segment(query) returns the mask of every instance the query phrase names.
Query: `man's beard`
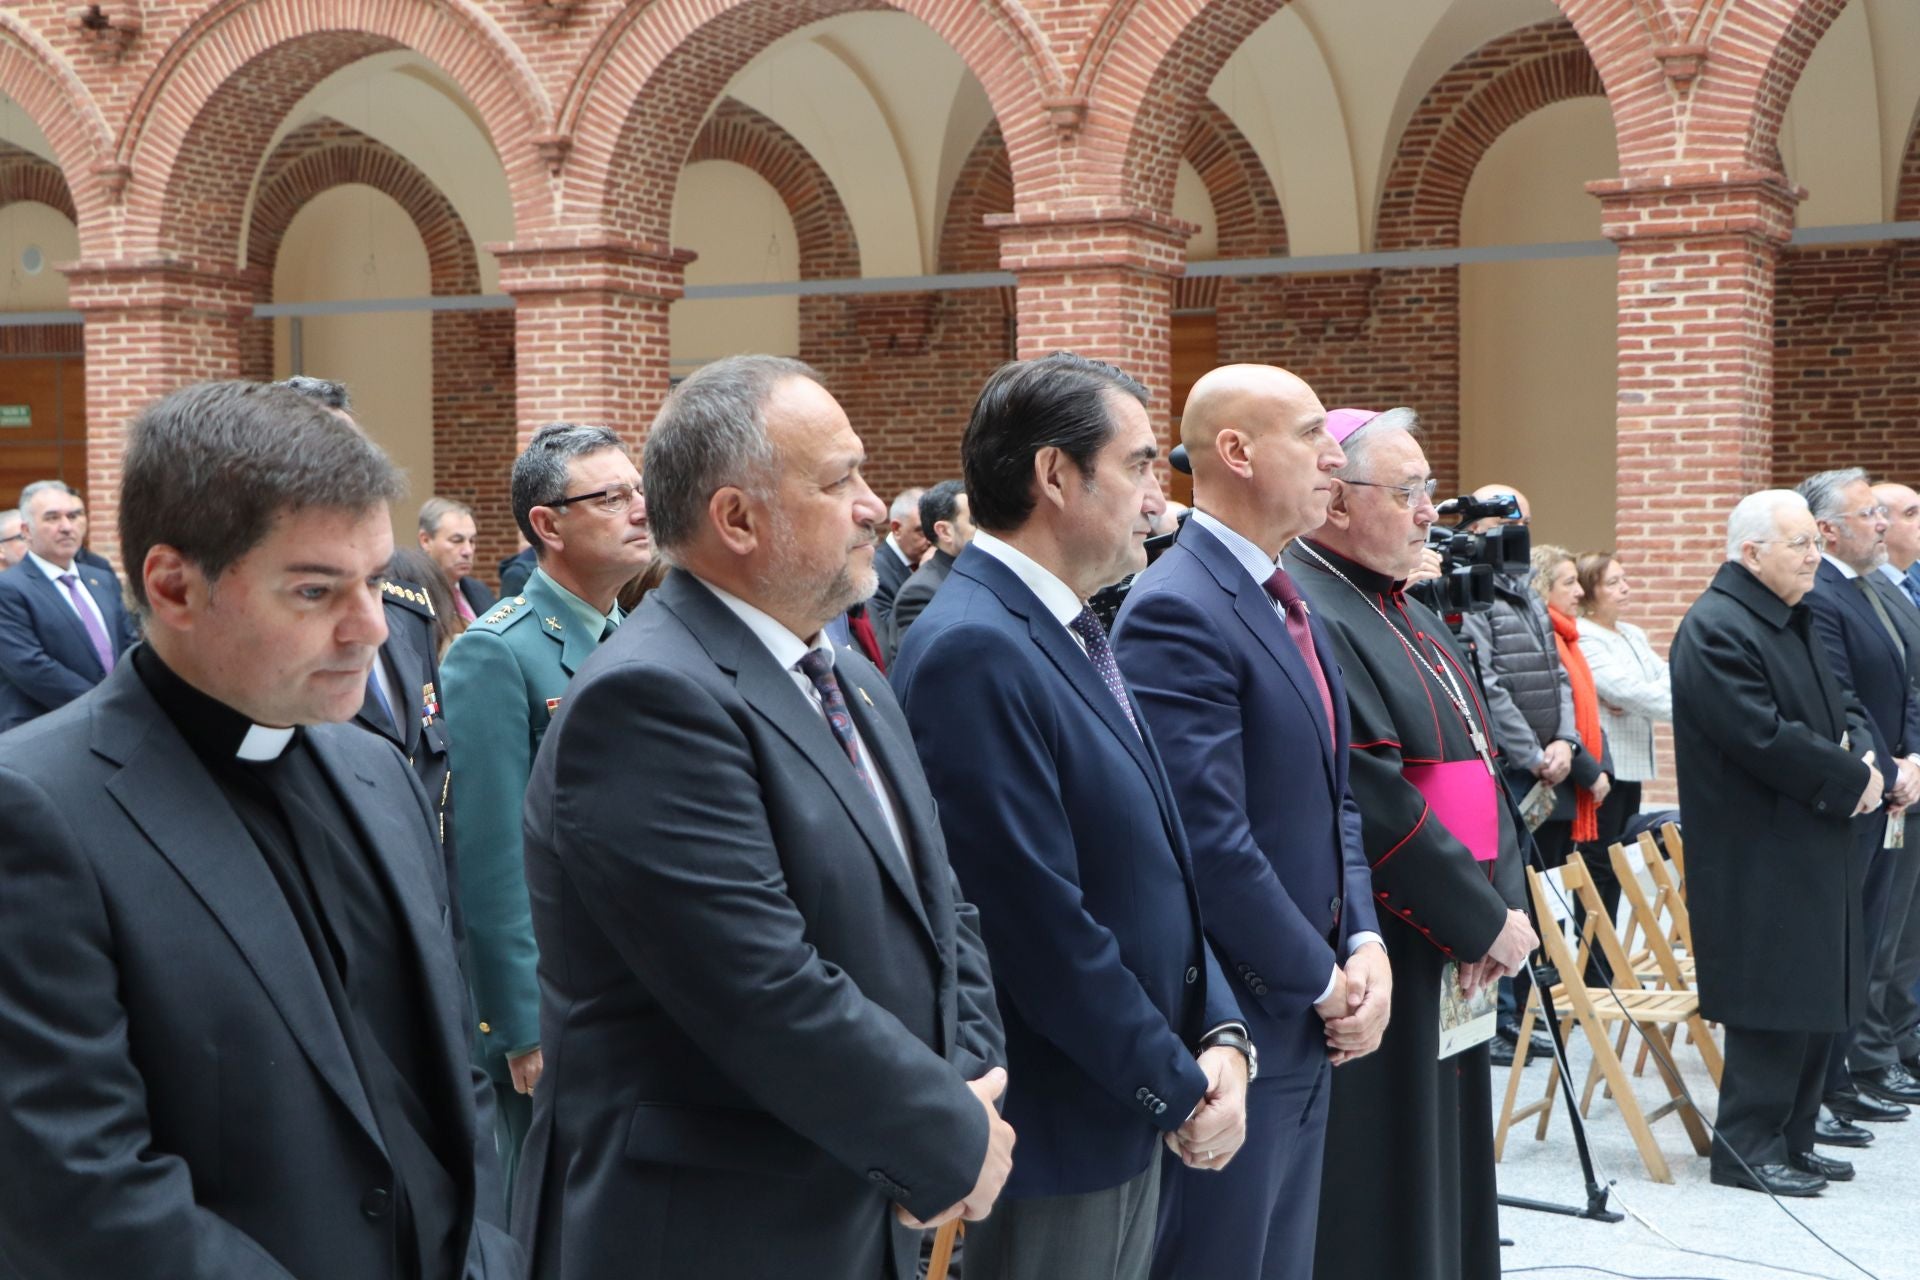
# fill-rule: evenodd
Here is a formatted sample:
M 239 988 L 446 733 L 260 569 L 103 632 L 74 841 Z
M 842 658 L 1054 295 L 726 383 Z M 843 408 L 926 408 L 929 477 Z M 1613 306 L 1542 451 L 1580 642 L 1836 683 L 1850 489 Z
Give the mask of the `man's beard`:
M 774 555 L 758 587 L 767 597 L 788 606 L 790 612 L 824 626 L 852 606 L 871 597 L 877 586 L 877 575 L 870 562 L 862 571 L 852 563 L 850 549 L 828 573 L 807 564 L 797 553 L 789 520 L 777 507 L 772 510 Z M 877 545 L 877 535 L 871 545 Z

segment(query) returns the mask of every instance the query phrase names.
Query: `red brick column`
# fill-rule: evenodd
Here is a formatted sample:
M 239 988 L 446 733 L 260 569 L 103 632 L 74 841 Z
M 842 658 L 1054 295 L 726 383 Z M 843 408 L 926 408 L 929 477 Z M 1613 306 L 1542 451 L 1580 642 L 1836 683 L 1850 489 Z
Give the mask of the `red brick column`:
M 69 281 L 70 306 L 84 313 L 87 412 L 88 500 L 91 548 L 118 562 L 118 490 L 127 424 L 145 407 L 172 390 L 200 381 L 234 378 L 240 375 L 242 325 L 252 309 L 253 289 L 239 274 L 116 263 L 82 262 L 64 269 Z
M 1174 278 L 1184 273 L 1184 245 L 1196 227 L 1145 208 L 1099 213 L 1017 213 L 987 217 L 987 225 L 1000 231 L 1003 269 L 1016 273 L 1016 345 L 1018 357 L 1026 360 L 1064 349 L 1114 364 L 1149 388 L 1149 414 L 1163 443 L 1168 437 L 1171 382 L 1171 314 Z
M 1603 232 L 1619 246 L 1617 471 L 1618 475 L 1617 547 L 1635 583 L 1634 616 L 1664 653 L 1675 627 L 1724 559 L 1727 516 L 1740 497 L 1771 485 L 1775 271 L 1781 248 L 1790 237 L 1800 193 L 1775 172 L 1745 170 L 1701 177 L 1616 179 L 1588 184 L 1603 206 Z M 1672 799 L 1670 739 L 1661 732 L 1661 779 L 1651 796 Z
M 515 297 L 515 358 L 518 447 L 523 448 L 542 424 L 561 420 L 609 425 L 638 447 L 669 388 L 669 304 L 683 293 L 684 268 L 694 255 L 662 244 L 604 240 L 582 245 L 527 243 L 491 246 L 501 262 L 500 288 Z

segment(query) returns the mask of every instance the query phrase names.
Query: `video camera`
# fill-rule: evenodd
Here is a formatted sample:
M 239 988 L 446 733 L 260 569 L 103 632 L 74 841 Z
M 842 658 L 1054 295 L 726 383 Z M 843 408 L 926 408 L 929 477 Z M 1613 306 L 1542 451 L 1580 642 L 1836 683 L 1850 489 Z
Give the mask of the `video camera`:
M 1510 494 L 1483 500 L 1464 495 L 1438 505 L 1441 518 L 1454 520 L 1451 525 L 1436 523 L 1428 529 L 1427 545 L 1441 556 L 1441 576 L 1414 584 L 1408 592 L 1444 617 L 1488 610 L 1494 605 L 1494 572 L 1523 567 L 1530 563 L 1530 534 L 1526 525 L 1505 525 L 1480 533 L 1465 532 L 1466 526 L 1488 518 L 1510 519 L 1520 516 L 1518 500 Z

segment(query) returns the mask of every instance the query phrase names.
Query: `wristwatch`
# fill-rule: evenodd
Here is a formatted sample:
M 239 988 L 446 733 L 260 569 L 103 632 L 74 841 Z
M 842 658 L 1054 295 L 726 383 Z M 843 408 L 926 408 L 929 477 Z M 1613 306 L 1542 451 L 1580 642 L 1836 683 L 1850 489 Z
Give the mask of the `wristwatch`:
M 1230 1047 L 1240 1052 L 1247 1060 L 1249 1084 L 1258 1077 L 1258 1049 L 1248 1036 L 1233 1028 L 1222 1028 L 1211 1033 L 1201 1040 L 1201 1051 L 1214 1047 Z

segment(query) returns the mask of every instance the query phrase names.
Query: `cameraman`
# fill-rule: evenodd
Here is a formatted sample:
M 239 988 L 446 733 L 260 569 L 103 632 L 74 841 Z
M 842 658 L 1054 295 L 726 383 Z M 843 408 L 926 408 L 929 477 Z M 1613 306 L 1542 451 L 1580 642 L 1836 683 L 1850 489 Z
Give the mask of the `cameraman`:
M 1600 761 L 1580 750 L 1570 681 L 1556 650 L 1554 634 L 1545 606 L 1527 582 L 1528 565 L 1495 571 L 1493 608 L 1464 615 L 1463 632 L 1477 647 L 1494 742 L 1502 759 L 1504 781 L 1519 800 L 1541 781 L 1555 787 L 1571 778 L 1577 786 L 1591 788 L 1601 772 Z M 1542 824 L 1533 837 L 1548 867 L 1561 865 L 1572 847 L 1572 816 Z M 1471 496 L 1482 501 L 1512 496 L 1520 514 L 1510 518 L 1488 517 L 1471 525 L 1472 532 L 1484 532 L 1504 524 L 1529 525 L 1530 510 L 1527 498 L 1509 485 L 1486 485 Z M 1518 1020 L 1509 982 L 1501 982 L 1499 1038 L 1510 1045 L 1518 1041 Z M 1531 1051 L 1551 1055 L 1551 1046 L 1538 1036 Z

